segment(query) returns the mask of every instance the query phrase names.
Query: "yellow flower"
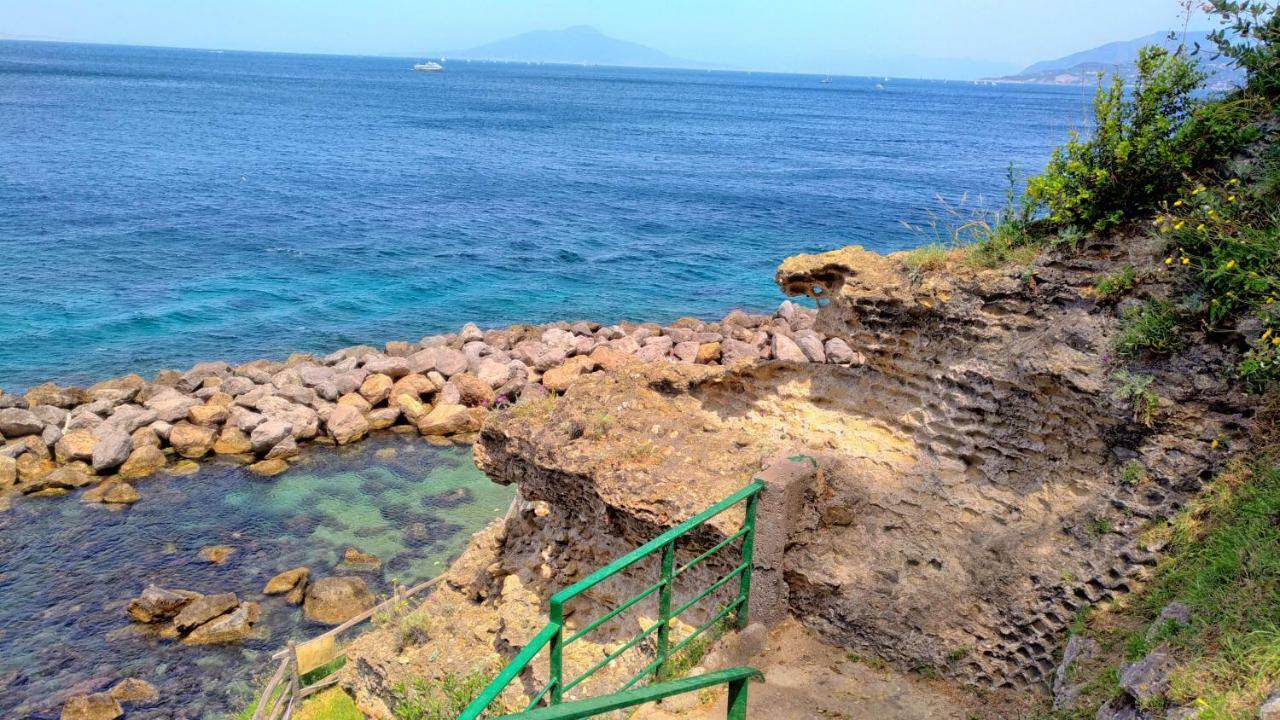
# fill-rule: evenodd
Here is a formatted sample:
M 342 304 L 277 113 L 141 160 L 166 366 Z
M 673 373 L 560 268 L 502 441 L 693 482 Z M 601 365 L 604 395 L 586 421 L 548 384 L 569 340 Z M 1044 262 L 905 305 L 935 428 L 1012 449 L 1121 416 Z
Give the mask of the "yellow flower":
M 1234 186 L 1239 184 L 1240 180 L 1237 178 L 1233 178 L 1231 179 L 1230 179 L 1228 184 Z
M 1183 205 L 1183 199 L 1179 199 L 1174 202 L 1174 207 L 1179 207 Z
M 1193 192 L 1193 196 L 1197 196 L 1205 192 L 1206 188 L 1202 185 L 1199 185 Z
M 1185 266 L 1190 264 L 1190 259 L 1185 256 L 1181 258 L 1181 264 Z
M 1272 334 L 1272 329 L 1268 328 L 1261 336 L 1260 340 L 1267 340 Z
M 1236 197 L 1233 193 L 1232 195 L 1229 195 L 1227 199 L 1229 203 L 1233 203 L 1236 201 Z
M 1220 444 L 1219 440 L 1215 438 L 1211 443 L 1211 449 L 1215 449 L 1214 450 L 1218 449 L 1218 448 Z
M 1172 257 L 1168 257 L 1165 259 L 1165 263 L 1168 267 L 1169 266 L 1173 264 L 1173 259 Z
M 1185 220 L 1180 220 L 1174 225 L 1174 229 L 1176 230 L 1180 230 L 1185 224 Z
M 1206 226 L 1203 222 L 1197 226 L 1197 230 L 1202 233 L 1206 231 Z
M 1233 259 L 1228 261 L 1226 265 L 1226 269 L 1230 270 L 1236 267 L 1236 261 Z
M 1280 346 L 1280 337 L 1276 337 L 1271 340 L 1271 344 L 1274 346 Z

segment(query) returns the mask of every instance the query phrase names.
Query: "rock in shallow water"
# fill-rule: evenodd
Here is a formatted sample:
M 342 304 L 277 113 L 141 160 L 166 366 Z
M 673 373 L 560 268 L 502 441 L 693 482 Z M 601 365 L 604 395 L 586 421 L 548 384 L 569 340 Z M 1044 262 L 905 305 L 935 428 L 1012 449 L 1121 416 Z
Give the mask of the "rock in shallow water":
M 124 712 L 117 700 L 108 693 L 96 693 L 89 695 L 74 696 L 66 701 L 61 714 L 61 720 L 114 720 L 123 716 Z
M 241 641 L 252 633 L 252 625 L 257 621 L 260 611 L 257 603 L 248 602 L 238 606 L 231 612 L 213 619 L 195 628 L 181 642 L 188 644 L 221 644 Z
M 126 678 L 115 685 L 108 692 L 111 696 L 121 703 L 129 705 L 149 705 L 159 700 L 159 693 L 155 686 L 148 682 L 139 678 Z
M 374 607 L 376 601 L 362 578 L 347 576 L 336 576 L 317 580 L 311 584 L 305 594 L 304 611 L 306 617 L 315 622 L 331 625 L 338 625 L 353 617 Z
M 130 601 L 126 610 L 132 620 L 143 623 L 154 623 L 163 621 L 173 617 L 194 600 L 202 596 L 198 593 L 184 590 L 172 590 L 150 585 L 138 597 Z
M 181 632 L 189 631 L 239 606 L 239 598 L 233 593 L 220 593 L 200 597 L 195 599 L 184 607 L 174 618 L 174 626 Z
M 303 566 L 281 572 L 269 580 L 262 591 L 267 595 L 288 593 L 298 585 L 307 583 L 310 576 L 310 571 L 308 567 Z

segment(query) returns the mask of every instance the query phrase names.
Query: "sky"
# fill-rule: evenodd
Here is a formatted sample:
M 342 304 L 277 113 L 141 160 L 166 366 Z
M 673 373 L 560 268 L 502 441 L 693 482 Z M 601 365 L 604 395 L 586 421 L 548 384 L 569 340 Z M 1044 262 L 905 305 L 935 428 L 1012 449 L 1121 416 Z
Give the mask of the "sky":
M 1178 0 L 605 0 L 145 0 L 0 0 L 0 37 L 237 50 L 408 56 L 455 52 L 526 31 L 588 24 L 611 36 L 653 47 L 673 56 L 733 68 L 795 72 L 946 77 L 971 77 L 1012 72 L 1032 63 L 1100 45 L 1182 26 Z M 1192 22 L 1193 30 L 1212 26 L 1202 15 Z

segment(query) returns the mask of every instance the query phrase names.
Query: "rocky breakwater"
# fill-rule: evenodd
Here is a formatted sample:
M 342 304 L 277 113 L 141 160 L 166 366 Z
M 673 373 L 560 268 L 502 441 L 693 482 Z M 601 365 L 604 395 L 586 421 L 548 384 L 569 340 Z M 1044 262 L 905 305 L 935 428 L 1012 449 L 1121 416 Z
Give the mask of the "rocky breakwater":
M 485 331 L 469 324 L 457 334 L 423 338 L 419 343 L 390 342 L 381 350 L 367 346 L 348 347 L 323 357 L 298 354 L 283 362 L 258 360 L 234 366 L 224 362 L 202 362 L 184 372 L 163 370 L 150 380 L 132 374 L 84 388 L 40 385 L 19 396 L 0 392 L 0 511 L 9 506 L 11 495 L 60 495 L 85 487 L 82 500 L 121 507 L 141 499 L 136 482 L 159 471 L 186 473 L 202 458 L 219 455 L 267 476 L 283 472 L 306 444 L 341 445 L 357 442 L 373 431 L 389 428 L 420 434 L 437 442 L 471 440 L 490 411 L 523 397 L 562 393 L 580 376 L 638 361 L 712 365 L 776 357 L 792 361 L 845 362 L 852 354 L 842 340 L 826 338 L 812 329 L 814 314 L 787 303 L 778 319 L 735 311 L 718 323 L 686 318 L 665 327 L 654 324 L 559 323 L 548 326 L 521 326 Z
M 1097 275 L 1153 259 L 1145 247 L 1099 247 L 1082 259 L 1045 255 L 1030 268 L 987 270 L 958 265 L 927 273 L 912 272 L 901 259 L 853 248 L 787 260 L 777 278 L 787 292 L 815 297 L 822 306 L 816 319 L 788 307 L 752 328 L 769 334 L 768 349 L 716 367 L 677 363 L 621 363 L 603 372 L 579 375 L 560 397 L 522 401 L 487 418 L 475 447 L 477 464 L 498 482 L 515 484 L 527 505 L 518 515 L 478 540 L 451 573 L 450 601 L 476 617 L 470 625 L 484 662 L 497 663 L 519 649 L 524 634 L 503 629 L 537 627 L 521 611 L 585 574 L 737 488 L 780 452 L 803 452 L 820 464 L 799 505 L 789 510 L 782 572 L 787 610 L 827 640 L 907 669 L 925 667 L 970 685 L 1020 690 L 1046 688 L 1072 617 L 1087 607 L 1124 594 L 1143 581 L 1161 548 L 1141 531 L 1186 503 L 1226 458 L 1225 447 L 1246 445 L 1247 400 L 1222 378 L 1233 359 L 1209 346 L 1173 359 L 1144 358 L 1135 369 L 1118 366 L 1109 351 L 1122 309 L 1092 293 Z M 374 635 L 343 681 L 367 708 L 390 702 L 398 650 Z M 1136 413 L 1120 370 L 1150 374 L 1161 395 Z M 444 631 L 423 634 L 413 652 L 426 657 L 458 642 Z M 601 594 L 584 619 L 644 585 L 638 576 L 630 586 Z M 1133 303 L 1171 291 L 1158 282 L 1145 285 Z M 820 346 L 827 362 L 810 360 Z

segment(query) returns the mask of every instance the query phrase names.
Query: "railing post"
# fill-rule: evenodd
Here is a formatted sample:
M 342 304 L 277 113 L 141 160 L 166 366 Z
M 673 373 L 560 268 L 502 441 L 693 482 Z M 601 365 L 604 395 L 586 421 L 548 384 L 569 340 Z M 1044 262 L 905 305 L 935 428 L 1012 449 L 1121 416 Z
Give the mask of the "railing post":
M 675 558 L 675 539 L 664 546 L 661 568 L 661 581 L 662 585 L 659 591 L 659 603 L 657 639 L 657 654 L 658 664 L 655 670 L 655 679 L 660 682 L 666 678 L 670 629 L 672 592 Z
M 557 627 L 549 645 L 549 671 L 551 684 L 550 699 L 551 706 L 562 703 L 563 688 L 563 604 L 553 598 L 550 604 L 550 621 Z
M 745 567 L 740 577 L 739 603 L 736 614 L 736 618 L 739 629 L 745 628 L 748 623 L 748 610 L 751 587 L 751 578 L 753 570 L 757 507 L 761 491 L 757 491 L 747 499 L 746 504 L 744 522 L 746 533 L 743 537 L 743 542 L 741 556 Z
M 747 720 L 748 688 L 748 677 L 728 682 L 728 691 L 726 720 Z

